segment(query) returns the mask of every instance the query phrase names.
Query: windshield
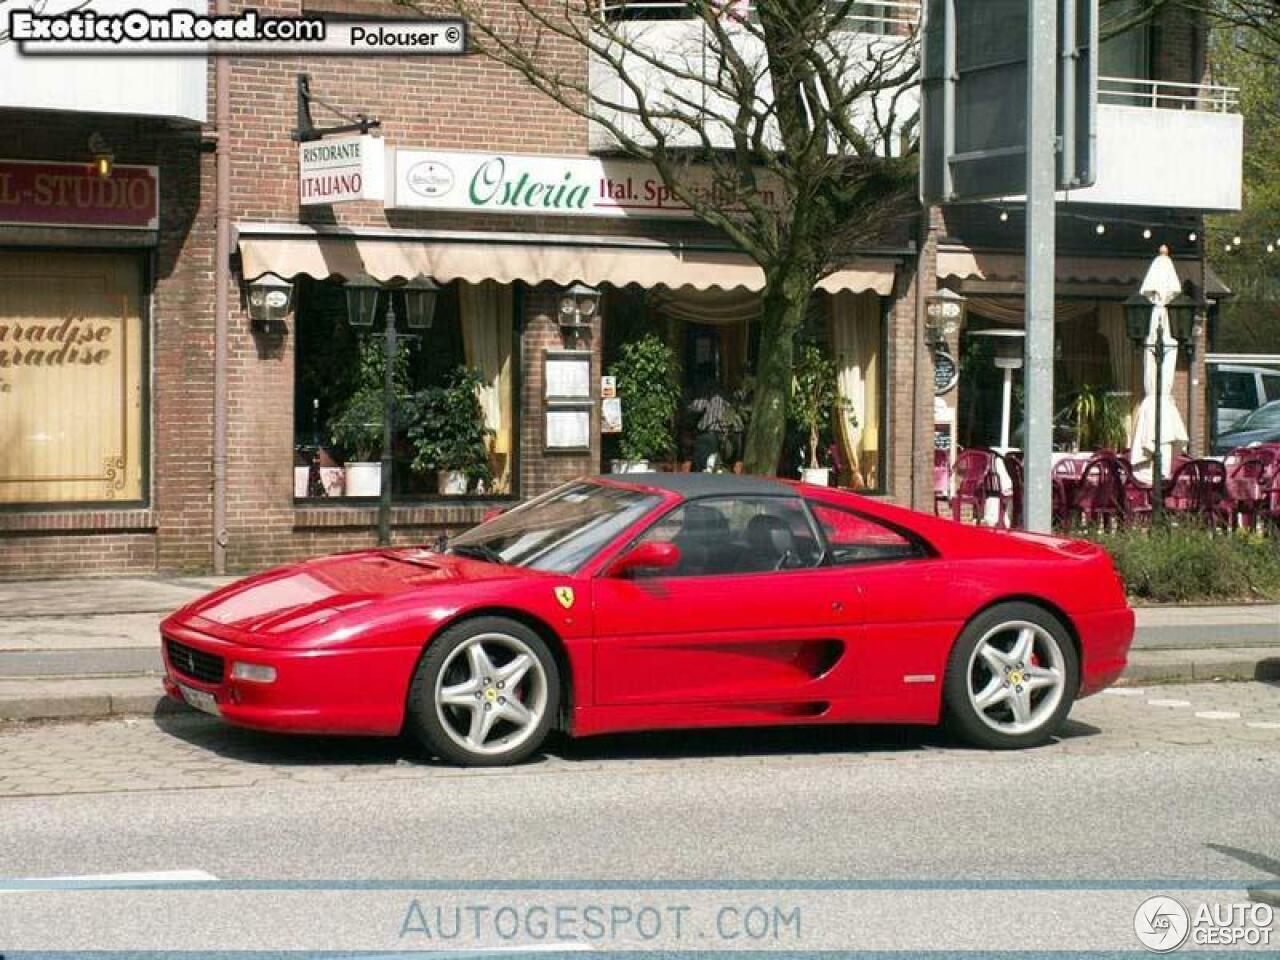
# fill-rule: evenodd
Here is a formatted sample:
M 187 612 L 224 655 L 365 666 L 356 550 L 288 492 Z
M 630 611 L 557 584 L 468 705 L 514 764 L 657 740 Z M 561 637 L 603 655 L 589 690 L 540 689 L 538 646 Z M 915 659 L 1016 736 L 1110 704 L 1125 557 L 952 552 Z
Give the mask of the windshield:
M 1231 428 L 1231 432 L 1265 429 L 1275 427 L 1280 427 L 1280 402 L 1271 402 L 1257 409 L 1235 422 Z
M 453 539 L 449 544 L 450 552 L 533 569 L 563 573 L 574 572 L 622 531 L 644 515 L 659 502 L 658 496 L 586 482 L 574 482 L 561 487 L 516 508 Z

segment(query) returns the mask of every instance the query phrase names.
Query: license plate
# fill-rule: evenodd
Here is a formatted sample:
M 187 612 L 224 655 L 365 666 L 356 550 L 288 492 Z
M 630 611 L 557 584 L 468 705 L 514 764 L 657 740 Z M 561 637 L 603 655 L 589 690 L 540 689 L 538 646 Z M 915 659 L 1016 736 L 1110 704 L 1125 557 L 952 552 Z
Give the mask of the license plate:
M 216 716 L 220 715 L 215 698 L 212 694 L 191 688 L 182 684 L 177 684 L 184 698 L 189 705 L 196 709 Z

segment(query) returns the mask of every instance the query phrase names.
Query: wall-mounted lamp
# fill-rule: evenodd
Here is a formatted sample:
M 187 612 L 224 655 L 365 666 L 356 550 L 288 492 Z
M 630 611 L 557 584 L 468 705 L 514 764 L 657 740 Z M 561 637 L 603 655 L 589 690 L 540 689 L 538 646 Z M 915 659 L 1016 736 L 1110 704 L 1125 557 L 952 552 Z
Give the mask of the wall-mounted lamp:
M 293 284 L 273 274 L 266 274 L 248 283 L 247 302 L 251 323 L 254 329 L 268 332 L 278 323 L 283 321 L 291 309 L 293 296 Z
M 576 283 L 564 291 L 560 300 L 558 322 L 567 345 L 576 337 L 589 335 L 591 328 L 591 321 L 599 309 L 600 290 L 580 283 Z
M 101 133 L 95 132 L 90 135 L 88 142 L 88 149 L 93 158 L 94 169 L 98 176 L 104 179 L 111 177 L 114 164 L 114 156 L 112 150 Z
M 926 335 L 931 345 L 945 342 L 946 337 L 954 336 L 963 324 L 967 312 L 968 298 L 946 288 L 940 288 L 937 292 L 926 299 Z

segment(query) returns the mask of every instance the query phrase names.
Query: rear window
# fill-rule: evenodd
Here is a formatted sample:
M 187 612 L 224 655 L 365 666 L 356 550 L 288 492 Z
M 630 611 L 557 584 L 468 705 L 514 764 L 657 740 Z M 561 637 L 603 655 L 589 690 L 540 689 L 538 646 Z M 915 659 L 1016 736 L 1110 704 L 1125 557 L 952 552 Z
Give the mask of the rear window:
M 810 506 L 827 542 L 829 561 L 835 565 L 846 565 L 917 558 L 925 554 L 920 544 L 899 531 L 863 514 L 842 508 L 810 501 Z

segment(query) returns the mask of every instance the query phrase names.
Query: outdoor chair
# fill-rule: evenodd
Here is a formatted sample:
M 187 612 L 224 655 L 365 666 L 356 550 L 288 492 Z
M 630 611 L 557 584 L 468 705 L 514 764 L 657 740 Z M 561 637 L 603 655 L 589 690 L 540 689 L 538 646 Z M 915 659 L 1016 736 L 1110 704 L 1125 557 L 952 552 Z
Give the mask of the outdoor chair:
M 1128 505 L 1123 474 L 1119 459 L 1114 453 L 1101 453 L 1091 458 L 1085 466 L 1071 502 L 1069 522 L 1100 523 L 1106 530 L 1123 524 L 1128 519 Z
M 941 515 L 941 506 L 947 503 L 950 497 L 950 480 L 949 451 L 941 449 L 934 449 L 933 474 L 934 513 L 936 517 Z
M 1228 525 L 1233 529 L 1242 523 L 1250 529 L 1255 527 L 1258 519 L 1267 512 L 1272 483 L 1277 470 L 1278 460 L 1276 452 L 1270 449 L 1254 448 L 1245 451 L 1231 467 L 1226 467 L 1225 494 L 1220 507 Z
M 1116 458 L 1116 463 L 1120 473 L 1126 505 L 1126 520 L 1130 522 L 1149 522 L 1153 512 L 1154 500 L 1154 489 L 1152 485 L 1144 483 L 1136 477 L 1128 457 L 1121 455 Z
M 991 450 L 975 448 L 960 451 L 951 470 L 951 494 L 950 499 L 952 519 L 958 522 L 962 520 L 964 506 L 970 506 L 974 522 L 981 524 L 985 517 L 986 503 L 992 497 L 999 499 L 1002 495 L 994 467 L 995 455 Z
M 1209 459 L 1193 459 L 1180 464 L 1165 487 L 1164 504 L 1166 511 L 1199 520 L 1214 527 L 1219 520 L 1226 520 L 1225 508 L 1227 471 L 1222 462 Z

